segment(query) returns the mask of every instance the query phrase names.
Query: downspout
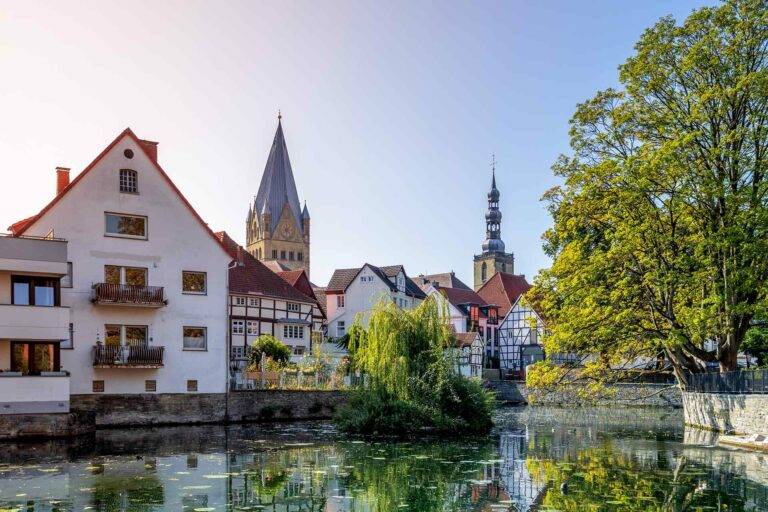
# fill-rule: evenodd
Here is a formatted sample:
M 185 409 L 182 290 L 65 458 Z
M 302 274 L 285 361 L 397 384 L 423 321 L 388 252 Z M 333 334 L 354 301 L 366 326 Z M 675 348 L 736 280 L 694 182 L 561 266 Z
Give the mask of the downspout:
M 226 349 L 225 360 L 226 364 L 225 369 L 225 413 L 224 420 L 225 424 L 229 422 L 229 408 L 230 386 L 231 351 L 231 338 L 230 315 L 230 304 L 229 281 L 229 271 L 238 265 L 238 261 L 235 259 L 227 265 L 226 277 L 225 281 L 226 285 L 225 294 L 225 318 L 226 340 Z

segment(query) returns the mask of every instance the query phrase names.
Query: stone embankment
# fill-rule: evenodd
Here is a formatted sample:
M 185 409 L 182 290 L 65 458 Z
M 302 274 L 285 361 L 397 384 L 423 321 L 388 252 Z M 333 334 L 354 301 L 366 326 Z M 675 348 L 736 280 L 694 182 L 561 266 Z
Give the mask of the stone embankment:
M 768 436 L 768 394 L 725 394 L 684 392 L 683 396 L 685 423 L 691 426 L 729 434 L 748 435 L 763 435 Z
M 561 387 L 556 390 L 529 389 L 524 382 L 508 381 L 489 381 L 489 385 L 497 392 L 497 397 L 501 401 L 513 404 L 543 405 L 550 406 L 574 407 L 609 406 L 640 407 L 660 407 L 679 408 L 683 406 L 682 394 L 677 386 L 666 384 L 634 383 L 620 383 L 608 385 L 600 392 L 594 392 L 580 384 L 572 384 Z

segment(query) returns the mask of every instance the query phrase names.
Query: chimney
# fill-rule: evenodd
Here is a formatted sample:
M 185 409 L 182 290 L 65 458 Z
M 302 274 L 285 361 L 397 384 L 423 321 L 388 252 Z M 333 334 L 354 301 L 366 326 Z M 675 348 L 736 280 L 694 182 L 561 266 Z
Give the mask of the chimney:
M 70 168 L 62 167 L 56 167 L 56 195 L 58 195 L 69 185 L 70 181 Z
M 158 142 L 143 140 L 140 139 L 139 142 L 146 152 L 149 155 L 153 162 L 157 163 L 157 150 Z

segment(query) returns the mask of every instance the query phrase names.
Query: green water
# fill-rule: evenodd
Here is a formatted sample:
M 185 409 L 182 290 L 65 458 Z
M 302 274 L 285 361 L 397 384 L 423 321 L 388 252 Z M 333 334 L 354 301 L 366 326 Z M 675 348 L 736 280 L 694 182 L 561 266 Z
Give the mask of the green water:
M 203 512 L 217 510 L 318 511 L 712 511 L 768 511 L 768 455 L 717 448 L 711 434 L 682 428 L 682 413 L 634 409 L 585 409 L 511 408 L 500 411 L 494 434 L 480 438 L 469 436 L 460 440 L 387 443 L 344 438 L 327 423 L 108 430 L 75 441 L 32 444 L 0 444 L 0 510 L 39 511 L 154 511 Z

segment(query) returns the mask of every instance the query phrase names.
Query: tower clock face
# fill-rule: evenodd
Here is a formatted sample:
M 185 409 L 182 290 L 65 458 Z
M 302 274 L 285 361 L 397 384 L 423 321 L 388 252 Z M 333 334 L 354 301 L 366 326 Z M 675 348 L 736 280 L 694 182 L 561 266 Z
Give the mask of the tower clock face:
M 289 239 L 293 237 L 293 227 L 288 224 L 287 224 L 282 227 L 281 234 L 282 234 L 284 238 Z

